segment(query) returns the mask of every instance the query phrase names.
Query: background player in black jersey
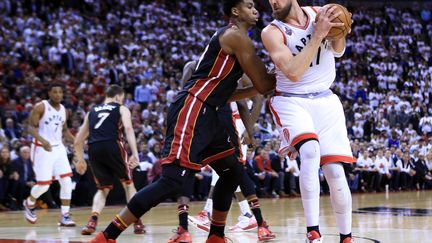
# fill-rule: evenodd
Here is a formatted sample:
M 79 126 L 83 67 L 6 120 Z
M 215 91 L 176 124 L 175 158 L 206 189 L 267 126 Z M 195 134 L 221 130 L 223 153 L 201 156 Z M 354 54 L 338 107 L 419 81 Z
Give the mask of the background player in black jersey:
M 75 139 L 74 145 L 77 164 L 85 163 L 83 156 L 83 145 L 88 136 L 88 146 L 90 165 L 92 169 L 98 190 L 93 199 L 92 214 L 86 226 L 82 229 L 81 234 L 86 235 L 92 234 L 96 229 L 98 217 L 105 205 L 106 199 L 113 186 L 114 178 L 119 178 L 124 188 L 127 201 L 129 201 L 136 192 L 132 179 L 132 169 L 138 165 L 138 153 L 135 136 L 131 120 L 131 114 L 128 108 L 122 105 L 124 100 L 124 91 L 119 85 L 110 85 L 106 91 L 106 97 L 104 103 L 93 107 L 87 115 Z M 128 160 L 126 151 L 123 144 L 123 128 L 132 153 Z M 139 219 L 134 224 L 134 233 L 141 234 L 145 232 L 144 227 Z
M 207 243 L 225 242 L 224 235 L 225 222 L 231 202 L 231 197 L 242 178 L 243 167 L 234 154 L 234 149 L 229 142 L 227 133 L 217 117 L 217 111 L 218 107 L 225 105 L 230 98 L 234 100 L 241 99 L 253 96 L 257 93 L 266 93 L 274 89 L 275 83 L 275 77 L 267 73 L 265 66 L 256 54 L 252 41 L 248 36 L 248 30 L 258 22 L 258 13 L 252 0 L 225 0 L 223 4 L 224 12 L 230 19 L 230 24 L 218 30 L 213 36 L 201 57 L 196 70 L 169 109 L 167 119 L 167 130 L 163 153 L 165 157 L 162 161 L 163 166 L 162 175 L 158 181 L 140 190 L 105 230 L 97 235 L 91 242 L 112 242 L 133 222 L 166 198 L 180 191 L 185 181 L 204 165 L 205 161 L 216 160 L 211 164 L 220 176 L 214 190 L 214 200 L 211 226 Z M 236 91 L 237 81 L 244 73 L 252 80 L 254 87 L 240 91 Z M 224 158 L 223 162 L 217 159 Z

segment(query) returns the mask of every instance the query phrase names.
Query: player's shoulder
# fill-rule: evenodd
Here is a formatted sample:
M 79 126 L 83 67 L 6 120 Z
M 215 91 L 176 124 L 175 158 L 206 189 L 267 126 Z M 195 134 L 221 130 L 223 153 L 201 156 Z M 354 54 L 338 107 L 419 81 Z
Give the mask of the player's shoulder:
M 45 103 L 42 99 L 42 101 L 40 101 L 35 104 L 33 109 L 34 111 L 43 112 L 45 108 Z

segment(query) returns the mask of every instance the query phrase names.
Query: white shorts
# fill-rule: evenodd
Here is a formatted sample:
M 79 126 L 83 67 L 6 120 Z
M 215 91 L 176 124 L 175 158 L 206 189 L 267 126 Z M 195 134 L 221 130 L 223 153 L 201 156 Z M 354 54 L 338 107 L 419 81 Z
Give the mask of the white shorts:
M 279 153 L 284 154 L 297 152 L 294 146 L 308 139 L 314 139 L 318 140 L 320 147 L 321 165 L 333 162 L 346 162 L 350 163 L 355 162 L 355 158 L 353 157 L 347 133 L 344 114 L 342 105 L 336 94 L 330 94 L 323 97 L 313 98 L 275 96 L 270 99 L 270 109 L 281 136 L 282 143 Z
M 31 159 L 33 162 L 33 167 L 36 177 L 37 184 L 44 185 L 48 185 L 52 183 L 52 180 L 72 176 L 72 172 L 69 161 L 67 157 L 66 149 L 63 144 L 52 146 L 52 151 L 50 152 L 46 151 L 42 146 L 32 144 L 31 149 Z

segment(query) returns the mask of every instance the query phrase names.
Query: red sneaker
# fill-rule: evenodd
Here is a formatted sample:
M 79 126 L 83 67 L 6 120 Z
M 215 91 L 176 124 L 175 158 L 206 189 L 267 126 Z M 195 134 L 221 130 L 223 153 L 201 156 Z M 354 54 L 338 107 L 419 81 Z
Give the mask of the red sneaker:
M 323 238 L 318 232 L 313 230 L 313 231 L 308 232 L 307 234 L 306 243 L 319 243 L 323 242 Z
M 267 224 L 265 220 L 262 225 L 259 227 L 258 228 L 258 240 L 261 241 L 265 241 L 270 240 L 276 238 L 276 235 L 272 232 L 269 230 L 269 226 Z
M 226 237 L 222 237 L 215 235 L 211 235 L 206 241 L 205 243 L 228 243 L 227 239 Z
M 185 230 L 182 226 L 179 226 L 177 230 L 176 230 L 174 235 L 169 239 L 167 243 L 192 243 L 192 240 L 189 232 Z
M 353 238 L 349 237 L 347 238 L 345 238 L 342 243 L 354 243 L 354 242 Z
M 91 217 L 86 226 L 85 225 L 81 232 L 82 235 L 90 235 L 95 232 L 97 224 L 97 220 L 95 220 Z
M 91 243 L 116 243 L 116 241 L 111 239 L 106 239 L 103 233 L 104 232 L 100 232 L 96 235 L 97 236 L 88 242 Z
M 134 233 L 137 234 L 143 234 L 147 231 L 145 231 L 145 226 L 143 225 L 141 220 L 139 218 L 134 224 Z

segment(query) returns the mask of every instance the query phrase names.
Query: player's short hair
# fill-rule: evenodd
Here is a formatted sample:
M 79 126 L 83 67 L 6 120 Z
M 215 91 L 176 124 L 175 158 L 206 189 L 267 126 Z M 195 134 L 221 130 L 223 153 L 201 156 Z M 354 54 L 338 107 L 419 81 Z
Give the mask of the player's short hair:
M 223 0 L 223 11 L 226 16 L 229 17 L 231 16 L 231 9 L 243 1 L 244 0 Z
M 112 98 L 116 96 L 117 95 L 118 95 L 124 94 L 124 92 L 123 88 L 118 85 L 110 85 L 106 90 L 106 95 L 108 98 Z
M 48 92 L 52 90 L 53 88 L 58 87 L 60 87 L 63 91 L 64 89 L 64 85 L 58 82 L 51 82 L 49 83 L 47 88 Z

